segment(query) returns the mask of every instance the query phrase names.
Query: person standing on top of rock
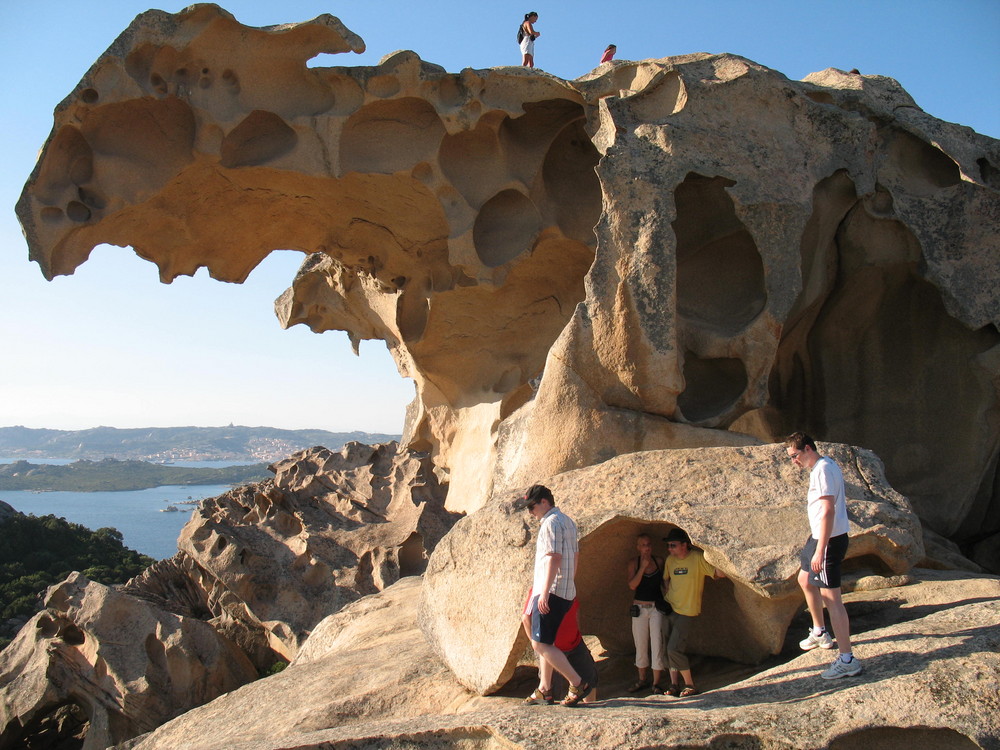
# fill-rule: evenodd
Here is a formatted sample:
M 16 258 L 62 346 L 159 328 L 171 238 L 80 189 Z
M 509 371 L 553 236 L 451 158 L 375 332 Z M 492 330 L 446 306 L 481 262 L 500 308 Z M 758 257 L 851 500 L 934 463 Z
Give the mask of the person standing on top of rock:
M 522 66 L 534 68 L 534 41 L 541 33 L 534 30 L 533 24 L 538 20 L 538 13 L 533 11 L 525 14 L 524 19 L 519 28 L 517 38 L 522 54 Z
M 664 666 L 663 615 L 655 604 L 662 598 L 661 587 L 663 576 L 663 560 L 652 554 L 652 540 L 647 533 L 638 534 L 636 543 L 637 557 L 629 562 L 626 574 L 629 588 L 635 592 L 631 610 L 631 628 L 636 651 L 635 662 L 638 672 L 638 679 L 628 690 L 631 694 L 652 686 L 657 693 Z M 648 678 L 648 669 L 652 663 L 652 684 Z
M 600 60 L 600 64 L 604 63 L 609 62 L 613 59 L 616 52 L 616 45 L 613 44 L 609 44 L 602 55 Z
M 687 642 L 694 620 L 701 612 L 705 577 L 724 578 L 724 574 L 706 561 L 701 550 L 693 549 L 687 533 L 676 527 L 664 539 L 667 543 L 669 553 L 664 567 L 663 580 L 667 600 L 674 610 L 665 618 L 665 628 L 667 635 L 667 652 L 671 683 L 665 694 L 675 697 L 687 697 L 699 693 L 694 683 L 689 660 L 685 652 Z
M 818 454 L 814 440 L 803 432 L 796 432 L 785 439 L 786 453 L 796 466 L 810 471 L 807 504 L 811 534 L 800 556 L 801 569 L 798 576 L 798 582 L 803 591 L 813 624 L 806 639 L 799 644 L 803 650 L 830 649 L 834 645 L 825 627 L 823 608 L 827 609 L 840 655 L 820 677 L 828 679 L 859 675 L 863 670 L 861 662 L 853 657 L 850 638 L 849 619 L 841 597 L 841 566 L 847 551 L 849 527 L 844 479 L 840 467 L 831 459 Z
M 569 691 L 561 705 L 575 706 L 589 694 L 591 687 L 572 666 L 564 653 L 555 644 L 556 637 L 563 620 L 570 611 L 576 597 L 575 577 L 578 553 L 577 527 L 572 520 L 556 508 L 552 492 L 544 485 L 534 485 L 515 504 L 515 508 L 528 510 L 530 514 L 541 522 L 537 537 L 531 600 L 523 619 L 530 623 L 529 638 L 539 661 L 539 685 L 524 703 L 552 702 L 552 679 L 554 670 L 564 676 L 569 684 Z

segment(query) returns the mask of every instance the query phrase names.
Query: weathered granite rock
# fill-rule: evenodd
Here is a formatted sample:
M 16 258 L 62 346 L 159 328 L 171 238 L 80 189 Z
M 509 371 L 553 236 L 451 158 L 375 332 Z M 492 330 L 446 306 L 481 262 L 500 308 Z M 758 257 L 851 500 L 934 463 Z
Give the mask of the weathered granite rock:
M 559 506 L 578 524 L 580 551 L 576 578 L 582 632 L 598 636 L 603 646 L 616 654 L 633 648 L 627 613 L 632 594 L 625 584 L 625 568 L 635 554 L 635 536 L 645 529 L 658 542 L 673 527 L 683 528 L 730 580 L 707 582 L 702 620 L 688 643 L 692 652 L 753 663 L 780 651 L 790 620 L 803 601 L 797 585 L 798 553 L 809 533 L 803 502 L 809 477 L 789 462 L 783 445 L 654 451 L 623 455 L 600 464 L 545 479 Z M 529 525 L 527 513 L 514 511 L 509 497 L 498 499 L 458 523 L 434 551 L 426 574 L 421 626 L 435 649 L 464 685 L 484 695 L 498 689 L 510 679 L 528 642 L 519 626 L 520 610 L 531 582 L 536 524 Z M 880 462 L 870 451 L 822 443 L 820 450 L 844 467 L 852 538 L 844 569 L 857 574 L 903 574 L 924 555 L 919 522 L 907 502 L 886 483 Z M 488 605 L 466 606 L 471 592 L 477 590 L 489 580 Z
M 857 750 L 887 747 L 996 748 L 1000 729 L 1000 581 L 994 577 L 971 578 L 968 574 L 917 570 L 913 586 L 845 595 L 859 655 L 865 663 L 863 676 L 830 683 L 818 677 L 829 654 L 810 652 L 736 682 L 703 682 L 710 691 L 681 702 L 662 696 L 636 698 L 624 692 L 634 674 L 627 657 L 596 653 L 604 699 L 588 708 L 522 707 L 519 697 L 476 698 L 462 689 L 432 655 L 415 627 L 418 582 L 407 578 L 380 593 L 354 603 L 318 627 L 300 658 L 282 673 L 244 687 L 173 720 L 130 746 L 142 750 L 203 750 L 354 747 L 377 748 L 552 748 L 554 737 L 566 749 L 654 747 L 724 747 Z
M 347 330 L 353 341 L 381 337 L 417 390 L 404 433 L 407 446 L 430 453 L 454 511 L 475 510 L 494 492 L 634 450 L 769 442 L 794 428 L 875 450 L 886 462 L 888 476 L 932 529 L 965 543 L 1000 529 L 998 498 L 1000 323 L 1000 143 L 929 116 L 890 78 L 825 70 L 797 82 L 738 56 L 701 54 L 604 66 L 572 82 L 515 67 L 449 73 L 409 52 L 394 53 L 374 67 L 306 67 L 315 53 L 363 49 L 361 40 L 328 15 L 302 24 L 251 30 L 214 5 L 197 5 L 173 15 L 153 10 L 138 17 L 57 109 L 55 127 L 17 207 L 32 254 L 47 276 L 71 273 L 100 241 L 129 246 L 158 265 L 164 282 L 206 266 L 215 278 L 240 282 L 270 250 L 292 248 L 311 254 L 277 308 L 283 324 Z
M 316 622 L 355 599 L 377 591 L 405 576 L 423 572 L 429 552 L 456 519 L 443 508 L 443 494 L 425 460 L 396 450 L 396 443 L 372 446 L 349 442 L 339 453 L 317 447 L 273 464 L 274 481 L 245 486 L 202 502 L 182 531 L 178 543 L 181 553 L 169 572 L 164 565 L 154 567 L 146 577 L 130 582 L 128 589 L 173 610 L 197 612 L 224 630 L 252 656 L 259 668 L 266 669 L 278 658 L 290 661 Z
M 434 655 L 413 621 L 420 595 L 421 578 L 405 578 L 381 592 L 351 603 L 319 624 L 288 669 L 236 691 L 211 704 L 189 712 L 184 722 L 167 724 L 140 741 L 135 747 L 196 747 L 199 734 L 207 742 L 220 747 L 241 747 L 265 734 L 277 736 L 289 732 L 309 732 L 344 723 L 418 716 L 422 714 L 465 710 L 488 703 L 457 684 L 446 667 Z
M 0 748 L 13 747 L 30 736 L 34 742 L 57 721 L 85 734 L 88 747 L 102 747 L 147 732 L 169 718 L 251 680 L 280 660 L 290 661 L 317 622 L 348 603 L 389 586 L 401 577 L 422 573 L 429 553 L 456 519 L 443 506 L 443 494 L 426 459 L 396 450 L 395 443 L 373 446 L 349 443 L 339 453 L 316 447 L 274 464 L 275 480 L 239 488 L 202 502 L 180 535 L 178 555 L 159 562 L 116 592 L 77 575 L 50 591 L 46 611 L 31 620 L 0 658 L 0 687 L 10 708 L 0 715 Z
M 52 736 L 61 734 L 55 723 L 72 735 L 75 725 L 87 724 L 85 748 L 103 748 L 145 732 L 195 706 L 206 702 L 257 677 L 255 668 L 236 646 L 205 622 L 172 614 L 75 574 L 48 590 L 44 610 L 32 618 L 0 656 L 0 749 L 36 746 L 42 733 L 49 736 L 50 747 L 59 745 Z

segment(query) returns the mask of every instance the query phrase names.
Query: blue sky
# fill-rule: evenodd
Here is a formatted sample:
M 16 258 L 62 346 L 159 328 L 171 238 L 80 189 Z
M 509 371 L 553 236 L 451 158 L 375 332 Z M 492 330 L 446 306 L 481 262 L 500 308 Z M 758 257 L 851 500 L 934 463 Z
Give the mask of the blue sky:
M 3 99 L 0 186 L 0 424 L 72 429 L 104 425 L 119 427 L 240 424 L 399 432 L 413 384 L 400 378 L 382 342 L 364 342 L 356 359 L 344 333 L 313 334 L 300 326 L 282 332 L 272 313 L 272 300 L 288 286 L 302 256 L 291 252 L 273 253 L 242 286 L 215 282 L 204 273 L 160 285 L 155 267 L 122 248 L 100 247 L 74 275 L 45 282 L 28 252 L 12 209 L 52 124 L 52 110 L 135 16 L 152 6 L 175 13 L 189 3 L 112 0 L 91 4 L 61 0 L 0 0 L 0 59 L 8 75 Z M 588 73 L 608 43 L 618 44 L 618 58 L 640 59 L 698 52 L 732 52 L 773 68 L 796 80 L 828 66 L 895 77 L 922 108 L 933 115 L 1000 138 L 1000 0 L 736 1 L 541 2 L 523 7 L 498 2 L 338 2 L 241 0 L 222 5 L 246 25 L 259 26 L 308 20 L 322 13 L 334 14 L 367 42 L 364 55 L 325 56 L 317 64 L 374 65 L 386 53 L 407 48 L 451 71 L 520 64 L 514 36 L 518 22 L 529 9 L 539 13 L 536 64 L 542 69 L 568 79 Z

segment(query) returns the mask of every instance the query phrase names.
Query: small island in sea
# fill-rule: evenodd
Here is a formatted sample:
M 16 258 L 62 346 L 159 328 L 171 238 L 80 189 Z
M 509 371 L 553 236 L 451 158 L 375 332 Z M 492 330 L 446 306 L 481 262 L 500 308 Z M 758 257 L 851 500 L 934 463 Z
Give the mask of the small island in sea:
M 22 460 L 0 465 L 0 490 L 23 491 L 70 491 L 74 492 L 127 491 L 172 485 L 194 485 L 239 484 L 263 480 L 271 475 L 264 463 L 216 468 L 180 467 L 135 460 L 119 460 L 107 458 L 98 461 L 80 460 L 66 465 L 35 464 Z

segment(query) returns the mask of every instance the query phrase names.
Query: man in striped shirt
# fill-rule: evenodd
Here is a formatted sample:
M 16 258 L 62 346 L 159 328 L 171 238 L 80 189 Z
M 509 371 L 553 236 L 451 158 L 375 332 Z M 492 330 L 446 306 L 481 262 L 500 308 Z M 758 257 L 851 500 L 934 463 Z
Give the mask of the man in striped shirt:
M 557 509 L 551 491 L 543 485 L 534 485 L 516 502 L 515 507 L 526 509 L 540 524 L 537 538 L 531 602 L 524 619 L 530 618 L 530 635 L 532 646 L 539 660 L 539 686 L 525 702 L 551 702 L 553 670 L 566 677 L 570 687 L 562 705 L 574 706 L 585 698 L 592 689 L 572 666 L 564 653 L 555 644 L 556 636 L 576 597 L 575 577 L 578 552 L 577 528 L 574 521 Z

